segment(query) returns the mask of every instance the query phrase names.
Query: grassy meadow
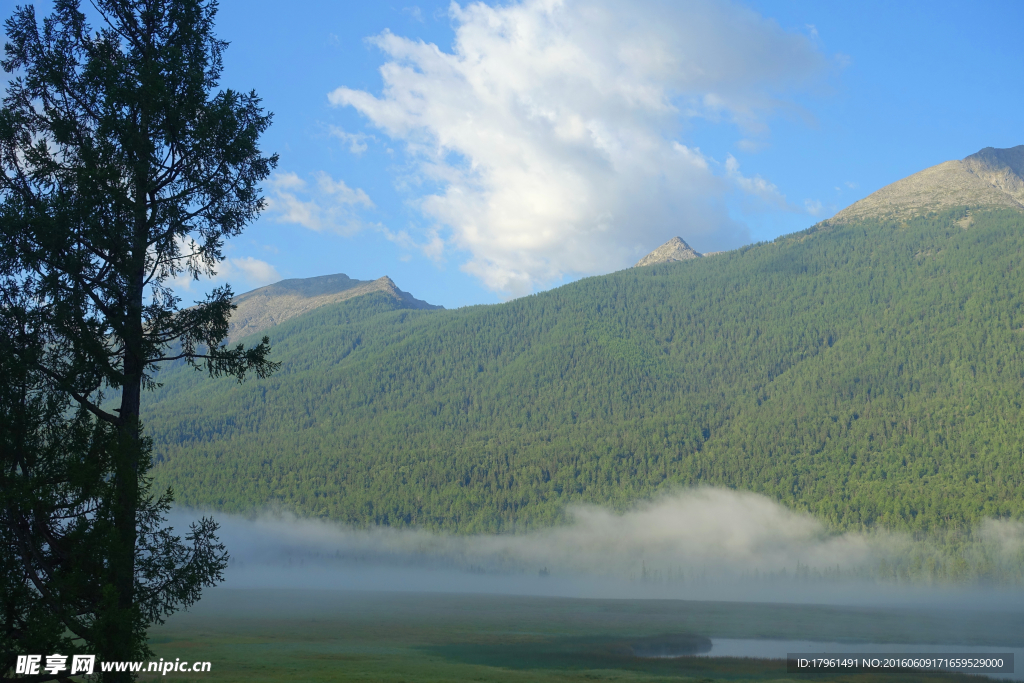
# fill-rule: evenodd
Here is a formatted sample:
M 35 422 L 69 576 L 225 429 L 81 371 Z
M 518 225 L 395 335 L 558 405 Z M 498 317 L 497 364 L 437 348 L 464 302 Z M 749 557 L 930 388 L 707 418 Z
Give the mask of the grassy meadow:
M 697 681 L 842 680 L 882 683 L 888 681 L 969 680 L 959 675 L 853 674 L 838 676 L 787 674 L 784 661 L 697 657 L 641 659 L 634 656 L 630 647 L 640 642 L 676 637 L 807 639 L 844 642 L 944 643 L 1014 646 L 1024 645 L 1024 614 L 1007 611 L 990 613 L 899 608 L 890 609 L 668 600 L 607 600 L 485 595 L 217 589 L 191 611 L 172 616 L 165 625 L 151 629 L 151 645 L 158 658 L 213 662 L 211 674 L 168 674 L 166 680 L 203 682 L 236 681 L 263 683 L 294 681 L 481 681 L 536 682 L 693 680 Z

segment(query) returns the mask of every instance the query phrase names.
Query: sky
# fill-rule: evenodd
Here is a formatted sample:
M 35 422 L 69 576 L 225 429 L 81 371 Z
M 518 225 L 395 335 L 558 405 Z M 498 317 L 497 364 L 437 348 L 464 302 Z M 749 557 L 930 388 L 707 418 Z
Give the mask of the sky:
M 221 0 L 217 34 L 229 42 L 221 86 L 258 92 L 275 121 L 262 140 L 264 150 L 280 154 L 279 166 L 263 186 L 268 208 L 240 237 L 230 240 L 215 282 L 178 282 L 183 297 L 197 297 L 225 279 L 239 293 L 282 279 L 341 273 L 365 281 L 387 275 L 415 297 L 450 308 L 503 301 L 625 268 L 676 235 L 701 252 L 727 250 L 807 228 L 881 187 L 927 167 L 981 150 L 1023 144 L 1021 75 L 1024 59 L 1016 33 L 1024 18 L 1020 2 L 771 2 L 556 0 L 474 3 L 271 2 L 267 0 Z

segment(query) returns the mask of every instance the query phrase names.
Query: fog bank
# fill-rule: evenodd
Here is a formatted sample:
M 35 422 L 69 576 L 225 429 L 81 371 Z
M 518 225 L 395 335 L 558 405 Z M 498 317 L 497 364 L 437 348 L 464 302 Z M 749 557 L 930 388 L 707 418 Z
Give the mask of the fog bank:
M 327 588 L 503 593 L 581 597 L 643 597 L 847 603 L 931 602 L 940 594 L 944 601 L 961 599 L 1006 604 L 1005 591 L 1019 585 L 1024 557 L 1024 524 L 990 519 L 955 547 L 892 533 L 829 533 L 821 522 L 753 493 L 703 487 L 662 497 L 621 514 L 596 506 L 575 506 L 568 511 L 570 522 L 564 526 L 521 534 L 465 536 L 389 528 L 355 529 L 335 523 L 270 513 L 254 518 L 212 512 L 221 525 L 221 538 L 232 555 L 225 582 L 226 587 Z M 204 512 L 177 508 L 168 521 L 180 532 Z

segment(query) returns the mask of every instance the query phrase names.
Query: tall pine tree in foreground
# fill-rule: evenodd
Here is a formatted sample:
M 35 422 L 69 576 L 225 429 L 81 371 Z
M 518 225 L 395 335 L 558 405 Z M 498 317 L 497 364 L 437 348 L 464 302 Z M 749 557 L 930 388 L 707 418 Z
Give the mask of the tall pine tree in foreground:
M 77 0 L 60 0 L 40 26 L 32 7 L 20 7 L 7 22 L 4 69 L 13 76 L 0 112 L 0 287 L 4 364 L 10 372 L 3 382 L 3 582 L 12 582 L 40 610 L 51 610 L 60 623 L 5 604 L 4 651 L 72 634 L 74 643 L 106 660 L 134 660 L 145 656 L 147 625 L 198 598 L 200 589 L 217 581 L 226 559 L 208 519 L 193 527 L 190 546 L 159 528 L 171 494 L 155 497 L 148 489 L 149 447 L 139 419 L 140 396 L 160 363 L 181 359 L 214 375 L 264 376 L 273 370 L 267 338 L 253 348 L 223 347 L 233 295 L 228 287 L 216 289 L 201 304 L 183 309 L 167 282 L 186 273 L 195 278 L 215 271 L 225 239 L 239 234 L 263 207 L 259 186 L 277 162 L 259 150 L 258 139 L 271 122 L 256 94 L 217 89 L 225 43 L 212 34 L 217 5 L 212 0 L 95 0 L 96 31 L 89 24 Z

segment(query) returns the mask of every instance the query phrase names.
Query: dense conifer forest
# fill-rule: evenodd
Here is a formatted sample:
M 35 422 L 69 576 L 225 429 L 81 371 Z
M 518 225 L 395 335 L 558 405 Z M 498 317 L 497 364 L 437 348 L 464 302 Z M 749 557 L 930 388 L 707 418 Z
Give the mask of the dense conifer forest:
M 156 378 L 164 386 L 146 398 L 145 422 L 155 444 L 157 485 L 172 486 L 180 503 L 242 513 L 273 507 L 359 525 L 413 526 L 462 532 L 507 532 L 557 524 L 571 502 L 596 502 L 619 508 L 682 486 L 715 485 L 761 492 L 793 508 L 809 511 L 835 529 L 889 528 L 921 532 L 963 529 L 986 517 L 1024 517 L 1024 421 L 1020 420 L 1024 386 L 1024 215 L 1011 211 L 975 212 L 968 230 L 961 209 L 900 223 L 877 221 L 819 226 L 769 242 L 697 260 L 621 271 L 498 305 L 443 311 L 403 310 L 395 299 L 377 293 L 316 310 L 268 330 L 281 370 L 267 379 L 245 383 L 210 379 L 186 367 L 170 368 Z

